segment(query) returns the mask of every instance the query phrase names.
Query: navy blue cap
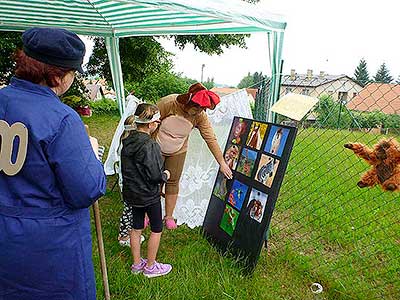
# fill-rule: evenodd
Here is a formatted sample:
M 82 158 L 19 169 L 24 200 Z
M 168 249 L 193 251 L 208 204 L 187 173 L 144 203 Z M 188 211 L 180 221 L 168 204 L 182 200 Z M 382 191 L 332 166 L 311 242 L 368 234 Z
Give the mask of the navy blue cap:
M 32 28 L 25 31 L 22 36 L 23 42 L 23 51 L 30 57 L 47 64 L 76 70 L 83 74 L 82 64 L 85 53 L 85 45 L 81 39 L 74 33 L 64 29 L 58 28 Z

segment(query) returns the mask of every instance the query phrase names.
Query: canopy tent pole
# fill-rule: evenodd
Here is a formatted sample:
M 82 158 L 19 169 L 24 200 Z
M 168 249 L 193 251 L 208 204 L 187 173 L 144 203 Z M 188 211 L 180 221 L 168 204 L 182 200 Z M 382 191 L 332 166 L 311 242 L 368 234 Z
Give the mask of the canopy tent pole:
M 125 98 L 123 80 L 122 70 L 121 65 L 119 47 L 119 38 L 115 37 L 105 37 L 105 43 L 108 55 L 114 89 L 116 94 L 116 100 L 118 104 L 118 107 L 121 118 L 125 109 Z
M 271 61 L 271 52 L 270 39 L 269 42 L 269 55 L 271 67 L 271 71 L 272 75 L 270 86 L 270 91 L 267 104 L 267 121 L 275 123 L 276 121 L 276 114 L 271 111 L 273 104 L 277 102 L 279 95 L 281 83 L 280 79 L 282 71 L 283 64 L 283 60 L 281 59 L 282 53 L 283 44 L 284 32 L 280 33 L 279 38 L 277 32 L 273 32 L 274 36 L 273 43 L 273 57 Z M 265 248 L 267 248 L 267 244 L 271 229 L 270 230 L 271 225 L 266 229 L 265 240 Z
M 283 31 L 278 34 L 275 30 L 273 33 L 273 50 L 271 64 L 271 70 L 272 74 L 270 86 L 270 91 L 267 104 L 267 122 L 275 122 L 275 113 L 271 112 L 271 108 L 275 102 L 276 103 L 279 97 L 280 85 L 280 81 L 282 62 L 281 58 L 283 45 L 284 33 Z M 269 51 L 271 46 L 269 42 Z

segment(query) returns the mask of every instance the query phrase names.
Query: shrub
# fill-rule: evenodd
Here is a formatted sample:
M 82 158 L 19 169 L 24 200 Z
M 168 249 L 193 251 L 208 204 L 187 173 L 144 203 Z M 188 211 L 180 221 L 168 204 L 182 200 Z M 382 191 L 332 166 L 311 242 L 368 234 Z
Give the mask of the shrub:
M 333 100 L 331 96 L 323 94 L 320 98 L 317 108 L 315 110 L 317 114 L 317 123 L 318 127 L 337 129 L 344 129 L 361 127 L 362 128 L 372 128 L 381 125 L 385 128 L 400 128 L 400 116 L 395 114 L 386 114 L 380 111 L 367 112 L 352 110 L 348 110 L 345 106 L 345 104 L 341 105 Z
M 65 96 L 61 98 L 62 102 L 67 105 L 74 109 L 76 109 L 79 107 L 83 107 L 89 104 L 89 101 L 83 97 L 76 95 L 68 95 L 70 96 Z
M 76 110 L 79 107 L 84 107 L 88 105 L 89 105 L 89 100 L 86 88 L 83 81 L 83 77 L 81 75 L 77 74 L 75 79 L 72 85 L 68 91 L 61 97 L 61 101 L 72 108 Z
M 186 78 L 181 77 L 175 74 L 166 72 L 163 72 L 158 74 L 146 77 L 142 82 L 136 82 L 126 83 L 125 87 L 129 91 L 133 90 L 136 97 L 142 99 L 146 102 L 156 103 L 160 98 L 170 94 L 177 94 L 186 93 L 190 85 L 197 81 Z
M 90 106 L 94 114 L 105 114 L 118 115 L 119 113 L 117 102 L 111 99 L 105 98 L 100 99 L 102 100 L 90 102 Z

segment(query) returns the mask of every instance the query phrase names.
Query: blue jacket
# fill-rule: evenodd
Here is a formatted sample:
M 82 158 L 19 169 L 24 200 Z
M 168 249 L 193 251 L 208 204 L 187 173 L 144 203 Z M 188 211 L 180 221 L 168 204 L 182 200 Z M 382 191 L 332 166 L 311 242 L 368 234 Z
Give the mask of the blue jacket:
M 97 199 L 105 193 L 106 181 L 102 165 L 96 158 L 81 120 L 75 111 L 63 104 L 50 88 L 13 78 L 10 85 L 0 90 L 0 135 L 3 142 L 0 147 L 0 300 L 48 300 L 52 299 L 67 300 L 95 300 L 95 283 L 92 256 L 89 207 Z M 26 147 L 11 127 L 20 121 L 26 127 L 28 142 Z M 10 172 L 9 167 L 25 156 L 23 149 L 27 149 L 25 160 L 20 170 Z M 7 153 L 7 147 L 13 145 L 12 158 Z

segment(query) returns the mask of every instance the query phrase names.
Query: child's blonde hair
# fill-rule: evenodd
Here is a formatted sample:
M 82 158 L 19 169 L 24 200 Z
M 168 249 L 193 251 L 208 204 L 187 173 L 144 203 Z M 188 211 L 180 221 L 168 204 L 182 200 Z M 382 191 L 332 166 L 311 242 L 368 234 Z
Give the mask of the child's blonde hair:
M 142 103 L 137 106 L 135 113 L 135 115 L 136 117 L 142 120 L 149 121 L 152 119 L 155 114 L 159 112 L 159 110 L 157 106 L 152 104 Z M 144 124 L 137 123 L 137 127 L 147 126 Z
M 142 103 L 138 105 L 134 114 L 127 117 L 124 123 L 124 126 L 128 126 L 135 129 L 147 126 L 147 124 L 135 123 L 135 119 L 136 117 L 142 120 L 151 120 L 155 114 L 159 112 L 159 110 L 157 106 L 152 104 Z M 129 136 L 132 131 L 132 129 L 127 130 L 126 128 L 121 136 L 121 141 L 125 139 Z
M 133 115 L 131 115 L 127 117 L 124 123 L 124 126 L 135 126 L 135 116 Z M 125 129 L 121 136 L 120 142 L 121 141 L 127 138 L 130 134 L 131 130 L 127 130 Z

